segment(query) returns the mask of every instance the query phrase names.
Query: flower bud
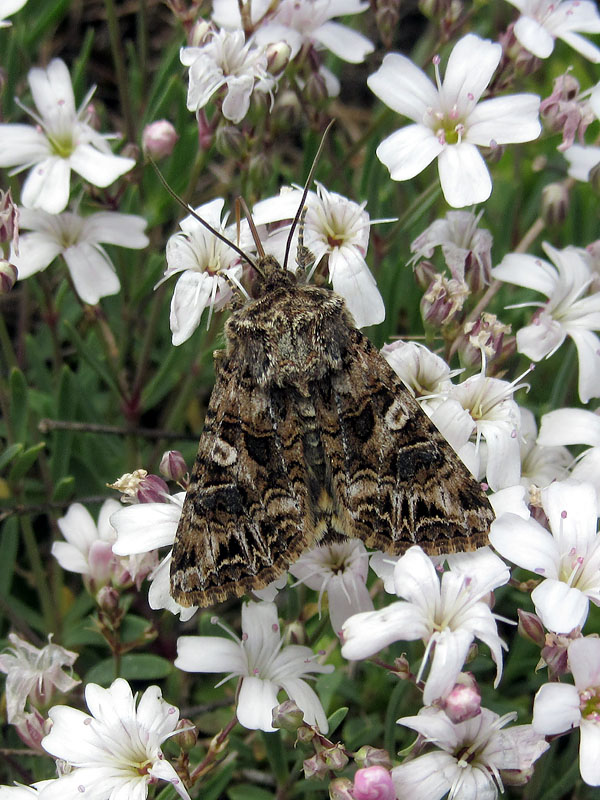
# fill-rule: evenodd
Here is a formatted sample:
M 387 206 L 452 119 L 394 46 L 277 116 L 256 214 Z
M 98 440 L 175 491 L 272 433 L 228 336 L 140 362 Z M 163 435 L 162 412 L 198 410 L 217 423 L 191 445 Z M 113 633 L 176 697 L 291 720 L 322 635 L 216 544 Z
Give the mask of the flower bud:
M 188 752 L 196 745 L 198 738 L 198 730 L 191 720 L 182 717 L 178 722 L 175 729 L 177 733 L 173 735 L 172 739 L 176 745 L 178 745 L 183 752 Z
M 29 748 L 45 755 L 48 753 L 42 748 L 41 743 L 42 739 L 48 734 L 51 726 L 51 721 L 44 718 L 36 708 L 32 712 L 24 711 L 19 717 L 15 723 L 15 728 L 19 737 Z
M 0 259 L 0 295 L 9 293 L 12 289 L 18 278 L 18 272 L 16 267 L 4 259 Z
M 198 144 L 200 150 L 203 151 L 208 150 L 212 145 L 214 137 L 214 131 L 212 126 L 207 117 L 204 109 L 199 109 L 196 113 L 197 126 Z
M 534 772 L 534 768 L 532 764 L 530 767 L 519 769 L 500 769 L 500 775 L 503 786 L 522 786 L 527 784 L 533 776 Z
M 328 766 L 325 763 L 321 756 L 321 753 L 317 753 L 303 762 L 304 775 L 307 780 L 312 778 L 321 779 L 325 778 L 329 770 Z
M 323 750 L 320 754 L 328 768 L 334 771 L 342 770 L 347 765 L 349 760 L 341 744 L 337 744 L 332 747 Z
M 417 284 L 423 291 L 427 290 L 437 276 L 437 271 L 434 265 L 431 261 L 424 259 L 419 262 L 414 269 L 414 276 Z
M 465 301 L 470 294 L 468 286 L 463 282 L 453 278 L 449 279 L 437 274 L 421 301 L 421 314 L 425 323 L 434 327 L 444 326 L 455 320 L 462 310 Z
M 107 484 L 108 487 L 116 490 L 122 493 L 121 502 L 126 503 L 133 503 L 137 502 L 137 494 L 142 479 L 148 475 L 147 470 L 139 469 L 131 473 L 125 473 L 112 484 Z
M 545 629 L 539 617 L 532 612 L 528 612 L 518 608 L 518 631 L 520 635 L 529 640 L 541 648 L 545 645 Z
M 375 15 L 375 19 L 378 30 L 383 43 L 386 48 L 391 48 L 392 46 L 400 15 L 400 0 L 379 0 L 376 4 Z
M 0 191 L 0 242 L 11 242 L 15 251 L 18 253 L 18 236 L 19 232 L 18 227 L 19 213 L 16 204 L 13 202 L 10 188 L 7 192 Z
M 594 191 L 598 194 L 600 194 L 600 164 L 596 164 L 589 172 L 588 181 Z
M 392 769 L 392 762 L 388 753 L 386 750 L 376 748 L 369 745 L 363 745 L 353 756 L 354 761 L 360 768 L 364 768 L 376 766 L 383 767 L 387 769 Z
M 110 612 L 116 610 L 119 606 L 119 593 L 111 586 L 105 585 L 100 588 L 96 595 L 96 601 L 98 605 L 103 611 Z
M 443 702 L 443 709 L 447 715 L 454 724 L 460 723 L 478 716 L 481 712 L 481 696 L 478 688 L 477 683 L 471 673 L 460 673 L 457 682 Z
M 297 735 L 297 742 L 304 743 L 311 743 L 315 736 L 315 731 L 313 727 L 307 724 L 303 724 L 298 728 Z
M 354 797 L 352 793 L 352 782 L 347 778 L 335 778 L 329 785 L 329 794 L 330 800 L 354 800 Z
M 561 634 L 547 633 L 545 637 L 545 645 L 541 651 L 542 666 L 544 663 L 548 668 L 548 676 L 550 680 L 555 680 L 569 672 L 568 659 L 568 648 L 572 641 L 581 637 L 581 628 L 577 627 L 568 634 Z
M 212 25 L 204 19 L 199 19 L 193 25 L 188 35 L 188 45 L 192 47 L 199 47 L 206 44 L 213 30 L 214 30 Z
M 265 53 L 267 60 L 267 69 L 270 74 L 276 76 L 285 70 L 289 62 L 291 54 L 291 49 L 288 43 L 284 41 L 270 43 L 265 49 Z
M 311 106 L 321 107 L 328 98 L 328 90 L 323 76 L 318 72 L 312 72 L 306 82 L 303 93 L 308 104 Z
M 395 672 L 401 680 L 406 680 L 410 678 L 412 673 L 411 673 L 409 661 L 404 653 L 399 657 L 395 658 L 394 662 Z
M 373 766 L 357 770 L 354 779 L 353 793 L 355 800 L 395 800 L 396 796 L 393 781 L 390 772 L 382 766 Z
M 542 189 L 541 204 L 541 215 L 547 227 L 552 228 L 563 224 L 567 216 L 569 208 L 569 191 L 564 183 L 556 182 L 547 185 Z
M 302 711 L 293 700 L 287 700 L 274 708 L 272 712 L 272 721 L 273 727 L 286 730 L 290 732 L 296 732 L 303 723 L 304 715 Z
M 514 352 L 514 338 L 505 345 L 504 336 L 511 333 L 511 327 L 500 322 L 494 314 L 483 312 L 478 320 L 464 324 L 464 334 L 469 338 L 459 349 L 462 366 L 477 367 L 481 364 L 483 353 L 488 363 L 502 355 L 507 346 Z
M 181 453 L 176 450 L 170 450 L 164 452 L 159 466 L 159 470 L 164 477 L 168 480 L 172 480 L 178 482 L 182 480 L 188 471 L 186 463 Z
M 142 145 L 144 152 L 148 153 L 153 159 L 160 159 L 170 155 L 179 137 L 172 123 L 165 119 L 154 121 L 145 127 L 142 134 Z
M 219 126 L 216 132 L 215 147 L 222 156 L 238 159 L 242 158 L 246 155 L 248 143 L 246 138 L 243 133 L 238 127 L 231 125 L 224 124 Z
M 169 494 L 169 490 L 165 481 L 157 475 L 150 474 L 143 478 L 140 483 L 137 494 L 137 498 L 139 503 L 165 502 Z

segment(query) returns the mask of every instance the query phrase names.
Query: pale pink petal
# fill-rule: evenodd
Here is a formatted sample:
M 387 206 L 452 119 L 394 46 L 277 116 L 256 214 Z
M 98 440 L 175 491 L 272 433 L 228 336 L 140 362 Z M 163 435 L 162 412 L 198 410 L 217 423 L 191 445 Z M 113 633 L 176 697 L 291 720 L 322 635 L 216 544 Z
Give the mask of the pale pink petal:
M 21 197 L 22 204 L 27 207 L 43 209 L 51 214 L 57 214 L 63 211 L 69 199 L 70 185 L 70 166 L 68 160 L 54 156 L 50 156 L 36 165 L 29 173 L 22 188 Z
M 95 186 L 107 187 L 119 177 L 133 168 L 136 163 L 134 159 L 117 156 L 112 154 L 102 153 L 89 144 L 79 144 L 70 157 L 70 164 L 73 170 Z
M 30 125 L 18 124 L 0 124 L 0 167 L 22 166 L 26 167 L 50 157 L 51 151 L 48 140 L 43 133 Z
M 460 105 L 466 104 L 462 110 L 464 114 L 464 109 L 476 103 L 489 83 L 497 67 L 502 55 L 502 45 L 481 38 L 474 34 L 467 34 L 456 43 L 449 57 L 442 87 L 442 95 L 448 107 L 452 108 L 458 99 Z
M 549 314 L 543 312 L 537 315 L 534 323 L 519 329 L 517 333 L 517 347 L 518 351 L 534 361 L 539 361 L 557 349 L 567 336 L 562 325 Z
M 544 581 L 534 589 L 531 595 L 537 614 L 548 629 L 556 633 L 569 634 L 575 627 L 583 627 L 588 615 L 589 605 L 589 599 L 579 590 L 572 587 L 560 580 L 551 578 Z
M 505 513 L 493 522 L 490 530 L 489 539 L 491 544 L 500 555 L 510 561 L 543 577 L 557 577 L 559 555 L 554 537 L 536 521 L 532 519 L 527 520 L 513 513 Z
M 483 202 L 489 198 L 492 190 L 492 183 L 488 170 L 482 157 L 475 146 L 465 141 L 459 144 L 446 146 L 439 155 L 438 162 L 438 168 L 443 194 L 449 205 L 458 208 Z
M 275 730 L 272 725 L 272 710 L 278 703 L 277 697 L 278 687 L 270 681 L 255 677 L 244 677 L 238 696 L 237 713 L 238 720 L 242 726 L 252 730 L 258 729 L 269 732 Z
M 177 668 L 187 672 L 232 673 L 237 675 L 246 673 L 247 664 L 239 644 L 227 638 L 214 636 L 180 636 L 177 641 L 177 656 L 174 663 Z
M 443 150 L 443 146 L 428 127 L 420 124 L 415 124 L 404 127 L 392 134 L 381 142 L 376 151 L 379 159 L 388 169 L 393 180 L 406 180 L 414 177 L 429 165 Z
M 539 689 L 534 699 L 533 716 L 532 726 L 536 732 L 547 735 L 558 734 L 578 726 L 581 718 L 579 705 L 580 701 L 578 691 L 574 686 L 563 683 L 546 683 Z
M 140 249 L 148 246 L 149 240 L 144 232 L 147 224 L 146 220 L 142 216 L 113 212 L 98 212 L 84 219 L 84 237 L 91 242 L 112 244 L 135 249 Z
M 113 266 L 105 253 L 99 247 L 84 242 L 80 242 L 64 251 L 63 256 L 69 268 L 75 288 L 80 298 L 85 302 L 94 305 L 103 297 L 118 293 L 120 289 L 120 283 Z
M 549 57 L 553 51 L 554 47 L 554 37 L 536 20 L 528 16 L 521 16 L 514 25 L 514 34 L 521 45 L 527 50 L 539 58 L 545 59 Z
M 362 63 L 368 54 L 373 52 L 374 46 L 368 38 L 344 25 L 329 20 L 312 32 L 312 38 L 320 43 L 341 59 L 350 63 Z
M 569 326 L 568 332 L 577 347 L 579 366 L 578 392 L 582 402 L 587 403 L 590 399 L 600 397 L 600 340 L 596 334 L 589 330 L 579 329 Z
M 593 637 L 575 639 L 569 646 L 568 653 L 569 667 L 572 673 L 576 687 L 581 691 L 591 687 L 596 687 L 600 686 L 600 639 Z
M 427 75 L 408 58 L 395 53 L 390 53 L 385 56 L 379 69 L 367 79 L 368 86 L 382 101 L 396 112 L 409 118 L 421 124 L 429 109 L 438 105 L 438 91 Z
M 24 279 L 37 272 L 46 268 L 62 251 L 61 243 L 50 237 L 44 232 L 35 232 L 21 234 L 19 238 L 19 255 L 11 251 L 10 262 L 17 267 L 19 279 Z
M 491 147 L 494 143 L 499 145 L 509 143 L 527 142 L 537 138 L 541 131 L 541 127 L 538 116 L 539 112 L 540 98 L 536 95 L 530 94 L 516 94 L 508 96 L 491 99 L 478 104 L 469 117 L 466 140 L 471 143 L 482 146 Z
M 293 700 L 303 712 L 305 722 L 311 725 L 316 725 L 321 733 L 326 734 L 328 731 L 328 724 L 327 719 L 320 701 L 316 693 L 302 678 L 287 677 L 281 680 L 281 686 L 291 700 Z

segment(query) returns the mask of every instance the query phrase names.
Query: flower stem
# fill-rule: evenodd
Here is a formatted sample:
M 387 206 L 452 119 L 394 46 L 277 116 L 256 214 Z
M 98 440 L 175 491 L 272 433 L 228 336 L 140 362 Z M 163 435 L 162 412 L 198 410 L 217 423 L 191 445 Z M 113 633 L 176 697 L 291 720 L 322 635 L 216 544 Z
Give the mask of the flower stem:
M 21 528 L 23 536 L 23 540 L 34 579 L 36 591 L 38 595 L 47 632 L 55 632 L 58 627 L 58 621 L 56 613 L 56 606 L 52 598 L 47 577 L 39 551 L 30 516 L 25 515 L 21 517 Z
M 136 142 L 136 131 L 133 112 L 129 96 L 128 80 L 123 53 L 122 42 L 114 0 L 105 0 L 105 5 L 112 55 L 115 68 L 118 87 L 121 108 L 124 121 L 127 141 Z

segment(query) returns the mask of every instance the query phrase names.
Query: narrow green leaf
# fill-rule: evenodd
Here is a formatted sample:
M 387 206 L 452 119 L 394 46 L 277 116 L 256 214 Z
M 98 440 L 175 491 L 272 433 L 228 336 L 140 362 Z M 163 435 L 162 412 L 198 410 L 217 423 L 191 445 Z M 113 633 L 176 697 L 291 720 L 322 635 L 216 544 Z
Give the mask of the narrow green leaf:
M 56 410 L 57 419 L 69 421 L 74 419 L 78 400 L 81 392 L 76 379 L 69 367 L 65 365 L 61 370 L 57 391 Z M 64 430 L 55 430 L 52 434 L 52 441 L 50 466 L 52 477 L 56 483 L 69 472 L 69 466 L 74 435 L 72 431 Z
M 7 520 L 4 525 L 0 537 L 0 552 L 2 555 L 0 559 L 0 595 L 7 597 L 10 592 L 18 548 L 19 536 L 18 520 L 15 516 Z
M 29 470 L 33 465 L 37 459 L 39 453 L 46 446 L 46 442 L 39 442 L 21 453 L 15 460 L 9 474 L 9 483 L 17 483 Z
M 227 794 L 230 800 L 272 800 L 276 797 L 274 792 L 270 792 L 260 787 L 250 784 L 244 783 L 229 787 Z
M 341 707 L 336 710 L 328 717 L 328 721 L 329 727 L 328 735 L 331 735 L 339 726 L 345 718 L 348 712 L 348 707 Z
M 289 776 L 289 769 L 281 735 L 279 732 L 275 734 L 266 732 L 262 732 L 262 737 L 268 759 L 270 766 L 278 785 L 283 785 L 287 780 Z
M 68 499 L 74 494 L 75 486 L 75 478 L 72 476 L 65 476 L 56 483 L 52 497 L 53 502 L 63 502 Z
M 391 754 L 395 753 L 396 749 L 397 731 L 398 731 L 397 720 L 401 715 L 400 711 L 404 696 L 410 684 L 406 681 L 399 681 L 394 687 L 391 693 L 390 699 L 386 709 L 384 728 L 384 748 Z
M 205 781 L 201 782 L 201 796 L 202 800 L 219 800 L 223 797 L 223 793 L 230 781 L 237 766 L 234 762 L 230 762 L 220 770 L 213 772 Z
M 13 434 L 15 439 L 21 441 L 27 441 L 28 392 L 28 388 L 25 376 L 22 371 L 15 367 L 11 371 L 9 380 L 11 404 L 10 420 Z
M 64 318 L 63 323 L 75 348 L 82 357 L 96 373 L 112 390 L 116 394 L 120 394 L 117 385 L 112 375 L 106 366 L 98 358 L 88 343 L 86 343 L 72 324 Z
M 0 455 L 0 470 L 4 469 L 10 462 L 14 457 L 22 451 L 24 446 L 22 443 L 18 442 L 6 448 Z
M 121 661 L 120 676 L 128 680 L 157 680 L 166 677 L 173 669 L 172 664 L 166 659 L 153 654 L 136 653 L 124 655 Z M 90 669 L 86 675 L 86 682 L 93 682 L 105 686 L 109 685 L 115 678 L 115 659 L 109 658 L 101 661 Z

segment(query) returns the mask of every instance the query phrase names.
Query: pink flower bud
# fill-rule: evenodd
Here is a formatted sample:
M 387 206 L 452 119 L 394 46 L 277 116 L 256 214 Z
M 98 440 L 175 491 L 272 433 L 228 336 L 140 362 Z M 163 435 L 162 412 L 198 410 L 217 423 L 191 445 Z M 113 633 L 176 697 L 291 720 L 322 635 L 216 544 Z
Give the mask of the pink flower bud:
M 518 631 L 523 637 L 528 639 L 541 648 L 545 646 L 545 629 L 539 617 L 532 612 L 528 612 L 521 609 L 517 609 L 518 619 Z
M 165 481 L 157 475 L 150 474 L 144 477 L 140 482 L 137 494 L 138 503 L 166 502 L 166 498 L 169 494 L 169 490 Z
M 161 474 L 168 480 L 181 481 L 188 471 L 186 463 L 181 453 L 176 450 L 168 450 L 163 455 L 159 467 Z
M 376 748 L 369 745 L 364 745 L 353 756 L 355 762 L 359 767 L 363 768 L 375 766 L 380 766 L 388 769 L 392 769 L 392 762 L 388 753 L 386 750 Z
M 453 278 L 449 279 L 437 274 L 421 301 L 421 315 L 426 324 L 436 327 L 446 325 L 455 320 L 462 311 L 463 306 L 470 293 L 468 286 L 463 282 Z
M 99 607 L 108 612 L 111 612 L 117 609 L 119 604 L 119 594 L 112 586 L 104 585 L 98 592 L 96 596 L 96 601 Z
M 303 761 L 303 765 L 304 775 L 306 779 L 316 778 L 317 779 L 322 779 L 328 774 L 329 769 L 321 756 L 321 752 Z
M 96 588 L 108 582 L 111 578 L 113 569 L 117 560 L 112 550 L 112 542 L 106 540 L 96 539 L 90 546 L 88 553 L 88 561 L 89 569 L 88 576 L 90 580 Z
M 15 251 L 18 253 L 18 240 L 19 230 L 18 226 L 19 214 L 16 204 L 13 202 L 10 189 L 6 192 L 0 190 L 0 241 L 5 242 L 11 242 Z
M 381 766 L 373 766 L 357 770 L 354 779 L 354 785 L 353 792 L 355 800 L 395 800 L 396 796 L 391 774 L 388 770 Z
M 11 264 L 5 259 L 0 259 L 0 295 L 9 293 L 12 289 L 18 278 L 18 272 L 15 266 Z
M 153 159 L 160 159 L 170 155 L 179 137 L 172 123 L 167 120 L 158 120 L 151 123 L 144 128 L 142 135 L 142 145 L 144 152 L 148 153 Z
M 444 701 L 443 708 L 446 714 L 453 723 L 457 724 L 473 718 L 479 715 L 481 711 L 481 696 L 476 681 L 470 673 L 461 673 L 458 681 Z
M 50 724 L 50 720 L 45 720 L 38 710 L 36 708 L 31 712 L 24 712 L 15 723 L 15 728 L 18 735 L 25 744 L 32 749 L 47 756 L 46 752 L 41 746 L 41 740 L 49 733 L 48 729 Z

